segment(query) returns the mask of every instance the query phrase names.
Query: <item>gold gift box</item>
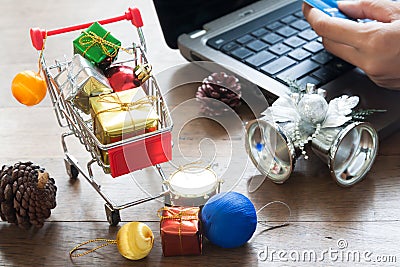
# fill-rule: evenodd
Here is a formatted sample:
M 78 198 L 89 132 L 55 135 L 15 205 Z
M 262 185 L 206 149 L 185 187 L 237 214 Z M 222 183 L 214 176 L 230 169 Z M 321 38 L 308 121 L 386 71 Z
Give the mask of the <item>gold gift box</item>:
M 141 87 L 131 89 L 114 93 L 102 95 L 90 98 L 91 111 L 93 122 L 94 132 L 100 143 L 104 144 L 108 144 L 149 132 L 154 131 L 157 129 L 159 118 L 154 106 L 154 97 L 147 96 Z
M 63 94 L 65 99 L 73 103 L 78 108 L 86 114 L 90 114 L 89 97 L 92 96 L 97 96 L 101 94 L 107 94 L 113 92 L 107 78 L 101 74 L 102 73 L 86 59 L 80 55 L 76 54 L 66 68 L 55 77 L 55 80 Z

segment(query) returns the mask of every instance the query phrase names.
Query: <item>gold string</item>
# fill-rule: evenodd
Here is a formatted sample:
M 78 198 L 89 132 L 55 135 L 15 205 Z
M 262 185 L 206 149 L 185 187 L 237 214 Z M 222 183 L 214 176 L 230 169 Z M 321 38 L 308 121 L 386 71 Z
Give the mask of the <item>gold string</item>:
M 198 161 L 196 161 L 182 165 L 178 167 L 178 171 L 183 171 L 192 168 L 206 169 L 210 169 L 211 168 L 211 164 L 205 165 L 207 166 L 203 166 L 200 164 L 204 163 L 200 160 Z
M 129 50 L 124 48 L 109 41 L 105 39 L 110 32 L 106 32 L 106 33 L 103 37 L 97 36 L 94 32 L 90 31 L 88 32 L 84 31 L 82 32 L 83 36 L 80 37 L 78 41 L 80 45 L 86 47 L 85 52 L 84 50 L 83 55 L 84 57 L 87 52 L 87 51 L 95 45 L 99 45 L 103 52 L 109 57 L 114 57 L 118 54 L 118 49 L 120 49 L 129 54 L 133 54 Z M 108 49 L 109 48 L 113 49 L 113 52 L 109 53 Z
M 42 69 L 42 62 L 41 62 L 43 58 L 44 53 L 45 45 L 47 38 L 47 33 L 46 31 L 45 36 L 43 40 L 43 44 L 39 55 L 38 64 L 38 71 L 37 73 L 39 76 Z
M 69 253 L 70 257 L 80 257 L 86 255 L 95 251 L 103 247 L 113 244 L 117 244 L 117 241 L 115 240 L 110 239 L 96 238 L 82 243 L 74 247 Z M 104 243 L 94 248 L 84 252 L 76 254 L 74 254 L 74 252 L 80 249 L 82 249 L 83 246 L 94 242 L 100 242 Z
M 180 250 L 181 254 L 183 254 L 183 250 L 182 237 L 181 230 L 182 224 L 182 220 L 180 220 L 179 222 L 178 237 L 179 235 Z

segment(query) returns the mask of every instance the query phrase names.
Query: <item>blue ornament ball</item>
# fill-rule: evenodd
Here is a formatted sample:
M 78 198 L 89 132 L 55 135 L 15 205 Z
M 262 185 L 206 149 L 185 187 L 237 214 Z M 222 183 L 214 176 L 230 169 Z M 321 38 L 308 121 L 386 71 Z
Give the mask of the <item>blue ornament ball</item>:
M 236 192 L 228 192 L 226 193 L 220 193 L 215 195 L 208 200 L 202 209 L 201 216 L 202 227 L 204 236 L 212 243 L 224 248 L 233 248 L 241 246 L 251 238 L 257 226 L 257 217 L 255 208 L 252 202 L 245 196 Z

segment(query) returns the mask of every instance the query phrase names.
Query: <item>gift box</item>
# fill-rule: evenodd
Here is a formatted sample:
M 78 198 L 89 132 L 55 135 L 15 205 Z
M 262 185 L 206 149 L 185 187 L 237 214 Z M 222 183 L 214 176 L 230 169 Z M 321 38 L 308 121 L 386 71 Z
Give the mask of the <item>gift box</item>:
M 111 62 L 115 60 L 119 50 L 121 46 L 121 42 L 113 36 L 106 30 L 97 22 L 95 22 L 85 31 L 77 38 L 73 41 L 74 51 L 75 54 L 80 54 L 98 66 L 102 69 L 104 69 L 109 66 Z
M 200 229 L 199 213 L 200 209 L 197 207 L 164 207 L 159 215 L 161 219 L 160 226 L 160 232 L 162 244 L 163 255 L 166 256 L 189 255 L 201 255 L 202 251 L 202 235 Z
M 93 130 L 99 142 L 105 145 L 157 130 L 159 118 L 153 103 L 155 99 L 153 97 L 147 96 L 141 87 L 90 98 L 91 112 L 93 120 Z M 102 160 L 107 166 L 109 163 L 108 155 L 107 151 L 102 151 Z
M 164 131 L 147 137 L 143 139 L 139 139 L 130 143 L 108 149 L 106 155 L 105 162 L 109 162 L 109 171 L 112 177 L 118 177 L 125 174 L 151 166 L 168 161 L 172 159 L 172 139 L 170 131 Z
M 107 78 L 95 67 L 86 59 L 78 54 L 73 57 L 71 62 L 67 65 L 65 69 L 58 74 L 55 78 L 55 82 L 56 82 L 63 95 L 65 100 L 72 102 L 72 104 L 88 115 L 90 112 L 89 97 L 104 94 L 113 93 Z
M 141 87 L 135 88 L 119 92 L 112 93 L 90 98 L 91 112 L 94 124 L 94 132 L 100 143 L 104 144 L 108 144 L 116 142 L 142 134 L 156 130 L 157 128 L 159 117 L 155 109 L 154 104 L 155 99 L 153 97 L 147 96 Z

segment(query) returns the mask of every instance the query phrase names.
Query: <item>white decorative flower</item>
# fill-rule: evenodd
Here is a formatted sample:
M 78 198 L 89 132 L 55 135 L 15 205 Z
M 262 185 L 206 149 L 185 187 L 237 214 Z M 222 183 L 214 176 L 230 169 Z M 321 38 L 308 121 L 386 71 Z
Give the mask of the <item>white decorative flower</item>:
M 264 115 L 272 115 L 274 121 L 277 122 L 296 122 L 300 121 L 301 117 L 297 110 L 297 106 L 295 102 L 288 96 L 282 96 L 284 97 L 279 97 L 272 105 L 271 107 L 267 107 L 269 108 L 261 114 Z M 270 112 L 270 114 L 267 113 Z
M 343 95 L 330 101 L 329 105 L 322 96 L 315 94 L 306 94 L 301 97 L 297 104 L 290 96 L 284 96 L 279 98 L 266 110 L 261 114 L 267 116 L 272 116 L 273 121 L 278 122 L 288 122 L 301 123 L 302 120 L 312 124 L 316 127 L 317 124 L 321 124 L 321 128 L 337 127 L 342 125 L 351 119 L 351 116 L 346 116 L 351 114 L 353 108 L 359 103 L 359 96 L 351 96 Z
M 321 128 L 336 127 L 340 126 L 353 118 L 347 115 L 351 114 L 352 110 L 359 102 L 359 96 L 350 96 L 344 95 L 334 99 L 330 101 L 326 117 L 324 121 L 321 126 Z
M 359 102 L 359 97 L 355 96 L 350 97 L 346 95 L 333 99 L 328 104 L 324 97 L 317 93 L 309 93 L 300 95 L 295 93 L 291 95 L 278 98 L 273 104 L 262 113 L 265 119 L 279 123 L 283 123 L 282 127 L 284 127 L 295 147 L 299 148 L 307 159 L 306 153 L 303 146 L 317 136 L 322 128 L 337 127 L 341 126 L 353 118 L 347 115 L 351 114 L 352 110 Z

